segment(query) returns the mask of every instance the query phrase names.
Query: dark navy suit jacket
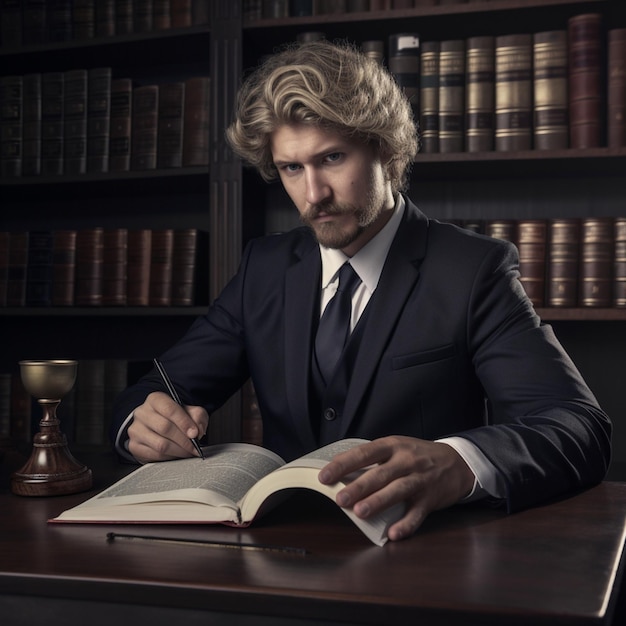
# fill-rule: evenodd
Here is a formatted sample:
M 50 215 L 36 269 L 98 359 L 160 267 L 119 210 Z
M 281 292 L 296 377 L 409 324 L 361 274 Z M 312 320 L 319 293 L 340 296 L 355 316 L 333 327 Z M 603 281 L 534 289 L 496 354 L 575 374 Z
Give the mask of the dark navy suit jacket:
M 321 429 L 312 427 L 311 411 L 319 408 L 311 383 L 311 342 L 318 322 L 321 263 L 318 244 L 306 227 L 252 241 L 245 250 L 239 271 L 205 315 L 196 321 L 183 339 L 161 357 L 184 403 L 204 405 L 211 413 L 251 376 L 263 419 L 264 444 L 289 460 L 334 439 L 355 436 L 371 439 L 395 433 L 430 439 L 456 434 L 471 440 L 492 461 L 504 481 L 508 509 L 515 510 L 598 482 L 605 476 L 610 456 L 610 422 L 548 325 L 541 324 L 518 279 L 518 255 L 514 245 L 429 219 L 407 199 L 407 207 L 359 331 L 360 340 L 347 393 L 330 394 L 325 401 L 339 404 L 335 419 L 320 419 Z M 120 396 L 115 411 L 114 431 L 151 390 L 164 390 L 157 376 L 151 373 Z

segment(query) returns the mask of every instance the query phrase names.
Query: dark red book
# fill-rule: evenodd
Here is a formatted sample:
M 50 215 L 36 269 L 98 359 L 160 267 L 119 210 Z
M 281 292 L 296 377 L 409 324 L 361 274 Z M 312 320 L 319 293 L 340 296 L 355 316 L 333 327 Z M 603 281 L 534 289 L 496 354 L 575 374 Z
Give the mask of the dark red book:
M 128 229 L 119 227 L 104 230 L 103 240 L 104 244 L 103 253 L 102 305 L 107 306 L 123 306 L 127 304 L 127 266 L 128 244 Z
M 602 56 L 602 14 L 591 13 L 578 15 L 569 19 L 568 26 L 569 93 L 570 147 L 580 149 L 598 147 L 602 144 L 602 128 L 604 121 L 603 109 L 604 105 L 603 97 Z
M 172 302 L 172 274 L 174 239 L 174 230 L 170 228 L 158 229 L 152 231 L 151 263 L 150 264 L 150 279 L 149 302 L 150 306 L 169 306 Z
M 176 306 L 190 306 L 208 303 L 209 274 L 208 241 L 208 233 L 194 228 L 176 229 L 174 235 L 172 266 L 172 288 L 171 305 Z
M 138 230 L 129 230 L 128 235 L 127 270 L 127 304 L 130 306 L 149 306 L 151 256 L 152 231 L 148 229 L 142 229 Z
M 53 231 L 53 267 L 52 290 L 52 306 L 74 306 L 76 262 L 76 245 L 77 231 L 70 229 L 68 230 L 57 230 Z
M 193 77 L 185 81 L 185 96 L 183 136 L 183 157 L 182 162 L 183 166 L 193 166 L 208 165 L 209 161 L 210 98 L 210 77 Z
M 585 307 L 610 307 L 613 301 L 614 240 L 614 218 L 605 217 L 601 218 L 581 218 L 581 249 L 579 279 L 579 305 Z
M 75 306 L 102 306 L 103 255 L 104 231 L 103 227 L 82 228 L 77 232 L 76 249 L 76 267 Z
M 550 307 L 576 307 L 578 302 L 578 277 L 580 234 L 580 224 L 577 218 L 558 218 L 549 220 L 548 229 L 547 270 L 546 305 Z
M 518 220 L 517 229 L 517 245 L 519 252 L 519 258 L 520 280 L 529 298 L 535 307 L 543 307 L 545 300 L 546 252 L 547 244 L 547 221 L 540 219 Z

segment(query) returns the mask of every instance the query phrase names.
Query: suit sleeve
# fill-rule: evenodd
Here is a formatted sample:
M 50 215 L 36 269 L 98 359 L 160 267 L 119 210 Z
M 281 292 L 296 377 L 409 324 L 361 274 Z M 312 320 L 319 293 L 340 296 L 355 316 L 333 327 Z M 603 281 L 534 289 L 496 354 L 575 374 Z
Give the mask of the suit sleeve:
M 491 410 L 489 425 L 459 434 L 476 445 L 498 470 L 505 486 L 507 507 L 510 511 L 521 509 L 564 493 L 588 487 L 601 481 L 605 476 L 610 459 L 611 423 L 577 369 L 548 325 L 541 323 L 519 281 L 517 250 L 509 244 L 495 247 L 487 256 L 476 276 L 469 305 L 467 334 L 475 369 L 489 400 Z

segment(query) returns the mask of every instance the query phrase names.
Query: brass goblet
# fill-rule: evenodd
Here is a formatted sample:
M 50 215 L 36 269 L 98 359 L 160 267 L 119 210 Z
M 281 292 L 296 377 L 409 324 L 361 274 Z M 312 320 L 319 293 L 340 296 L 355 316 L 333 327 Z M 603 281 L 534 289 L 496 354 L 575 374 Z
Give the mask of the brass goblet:
M 56 414 L 56 410 L 62 399 L 73 388 L 77 373 L 77 360 L 28 360 L 19 362 L 21 378 L 25 388 L 31 396 L 37 399 L 43 410 L 43 417 L 39 424 L 40 430 L 34 437 L 32 454 L 26 464 L 11 476 L 11 491 L 17 495 L 40 496 L 69 494 L 89 489 L 92 485 L 92 471 L 77 461 L 70 453 L 65 435 L 61 432 L 59 419 Z

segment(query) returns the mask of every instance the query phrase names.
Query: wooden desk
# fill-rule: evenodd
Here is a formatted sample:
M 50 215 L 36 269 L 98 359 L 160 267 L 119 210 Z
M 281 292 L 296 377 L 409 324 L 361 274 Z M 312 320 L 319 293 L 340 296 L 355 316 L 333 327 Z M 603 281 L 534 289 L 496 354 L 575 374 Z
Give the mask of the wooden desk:
M 419 533 L 409 540 L 380 548 L 370 543 L 335 506 L 312 494 L 294 497 L 295 512 L 285 505 L 252 528 L 241 530 L 216 526 L 153 526 L 47 525 L 46 520 L 92 494 L 35 499 L 11 495 L 4 480 L 0 492 L 0 623 L 5 626 L 49 624 L 104 626 L 135 624 L 262 626 L 330 624 L 507 625 L 585 625 L 618 623 L 615 608 L 625 560 L 626 483 L 606 483 L 572 498 L 510 516 L 483 506 L 458 507 L 432 515 Z M 106 542 L 110 530 L 307 547 L 307 556 L 126 541 Z M 120 475 L 107 477 L 93 467 L 98 490 Z

